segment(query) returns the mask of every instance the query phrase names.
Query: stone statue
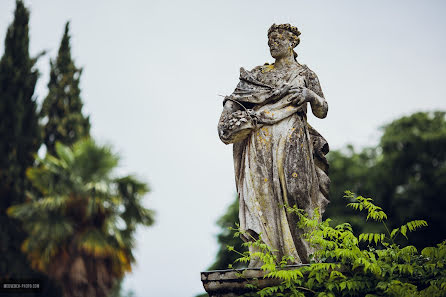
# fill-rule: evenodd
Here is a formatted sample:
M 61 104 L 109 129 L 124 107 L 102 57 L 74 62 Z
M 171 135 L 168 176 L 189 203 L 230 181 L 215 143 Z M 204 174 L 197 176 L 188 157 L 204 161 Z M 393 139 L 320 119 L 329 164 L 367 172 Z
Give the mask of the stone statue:
M 243 241 L 249 241 L 249 237 L 258 238 L 260 233 L 263 241 L 275 250 L 280 260 L 283 255 L 293 256 L 296 263 L 308 263 L 312 249 L 302 237 L 303 230 L 297 227 L 298 218 L 285 210 L 284 205 L 295 205 L 304 210 L 311 216 L 318 207 L 321 216 L 328 202 L 328 190 L 330 181 L 327 175 L 328 165 L 325 155 L 330 151 L 326 140 L 307 123 L 307 102 L 311 105 L 312 113 L 319 118 L 326 118 L 328 106 L 323 94 L 316 74 L 306 66 L 298 63 L 294 49 L 300 42 L 298 29 L 288 24 L 273 24 L 268 31 L 268 43 L 274 63 L 256 67 L 250 71 L 240 68 L 240 80 L 234 92 L 225 98 L 223 103 L 224 107 L 218 126 L 219 138 L 226 144 L 233 143 L 233 153 L 237 191 L 240 198 L 240 227 L 251 236 L 242 236 Z M 248 267 L 257 267 L 262 264 L 258 260 L 252 260 Z

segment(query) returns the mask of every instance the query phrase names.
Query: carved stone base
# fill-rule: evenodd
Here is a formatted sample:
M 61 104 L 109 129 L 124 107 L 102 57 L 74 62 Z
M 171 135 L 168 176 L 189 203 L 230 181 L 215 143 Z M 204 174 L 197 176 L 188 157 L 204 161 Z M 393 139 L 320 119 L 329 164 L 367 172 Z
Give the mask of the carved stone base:
M 266 274 L 259 268 L 248 268 L 246 269 L 214 270 L 212 271 L 201 272 L 201 278 L 204 288 L 210 297 L 233 297 L 240 296 L 247 293 L 256 291 L 246 286 L 249 284 L 255 285 L 259 289 L 280 284 L 280 280 L 267 278 L 262 277 Z M 290 265 L 284 269 L 291 269 L 303 266 L 304 265 Z

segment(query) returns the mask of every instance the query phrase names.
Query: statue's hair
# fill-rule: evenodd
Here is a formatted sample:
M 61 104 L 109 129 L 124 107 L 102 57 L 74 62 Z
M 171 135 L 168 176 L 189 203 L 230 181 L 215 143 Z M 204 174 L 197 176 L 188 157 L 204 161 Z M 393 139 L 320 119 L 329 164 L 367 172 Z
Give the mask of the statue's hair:
M 300 39 L 299 37 L 301 33 L 298 29 L 298 28 L 293 26 L 289 24 L 280 24 L 278 25 L 274 24 L 269 28 L 268 32 L 268 36 L 274 31 L 278 31 L 282 34 L 284 30 L 285 31 L 289 32 L 290 41 L 293 43 L 293 47 L 295 47 L 300 43 Z
M 289 24 L 280 24 L 278 25 L 274 24 L 269 28 L 268 33 L 268 37 L 274 31 L 278 31 L 282 34 L 285 31 L 287 31 L 288 35 L 289 38 L 292 43 L 292 48 L 296 47 L 300 42 L 300 38 L 299 37 L 301 33 L 298 29 L 298 28 L 293 26 Z M 297 56 L 297 53 L 293 50 L 294 59 L 296 60 Z

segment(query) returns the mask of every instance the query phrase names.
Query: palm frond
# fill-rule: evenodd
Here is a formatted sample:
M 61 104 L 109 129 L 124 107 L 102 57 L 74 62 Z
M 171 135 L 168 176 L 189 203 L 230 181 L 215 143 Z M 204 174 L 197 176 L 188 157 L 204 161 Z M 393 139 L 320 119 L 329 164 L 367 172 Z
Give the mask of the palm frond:
M 58 156 L 61 161 L 63 161 L 64 165 L 65 168 L 69 168 L 72 164 L 74 160 L 74 155 L 72 150 L 67 146 L 59 142 L 56 142 L 55 148 L 57 156 Z
M 119 159 L 116 155 L 112 153 L 110 147 L 104 146 L 97 146 L 94 141 L 90 139 L 86 139 L 78 142 L 73 147 L 74 157 L 75 157 L 73 169 L 79 177 L 80 176 L 84 181 L 96 181 L 106 179 L 111 173 L 113 169 L 117 166 Z

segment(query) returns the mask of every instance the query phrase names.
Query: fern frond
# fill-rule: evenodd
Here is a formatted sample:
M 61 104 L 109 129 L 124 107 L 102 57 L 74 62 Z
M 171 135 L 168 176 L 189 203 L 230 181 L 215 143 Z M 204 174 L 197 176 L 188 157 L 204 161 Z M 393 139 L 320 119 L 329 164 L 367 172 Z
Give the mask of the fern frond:
M 363 233 L 359 235 L 359 241 L 363 241 L 364 242 L 368 241 L 370 244 L 373 240 L 377 245 L 379 242 L 383 242 L 385 238 L 385 234 L 383 233 Z
M 347 206 L 359 211 L 366 210 L 368 214 L 366 219 L 372 218 L 373 220 L 381 222 L 387 219 L 387 215 L 385 213 L 382 209 L 382 208 L 373 204 L 373 199 L 371 198 L 366 198 L 362 196 L 357 196 L 353 193 L 348 191 L 346 191 L 344 197 L 350 199 L 355 199 L 356 201 L 357 202 L 348 203 Z
M 417 231 L 415 230 L 423 227 L 427 227 L 428 225 L 426 221 L 424 220 L 414 220 L 405 224 L 409 230 L 410 232 Z
M 400 233 L 400 228 L 395 228 L 397 229 L 393 229 L 390 235 L 390 238 L 393 239 L 398 233 L 399 231 Z

